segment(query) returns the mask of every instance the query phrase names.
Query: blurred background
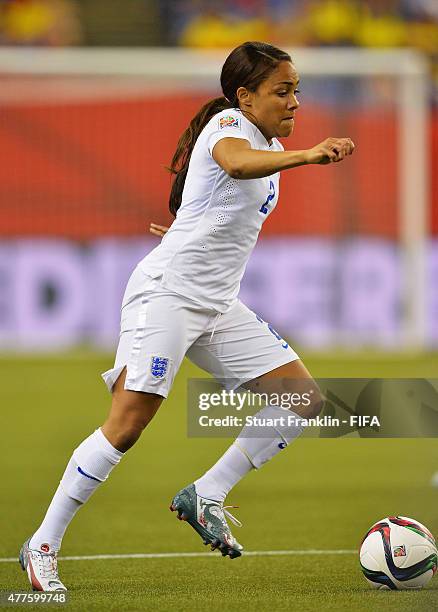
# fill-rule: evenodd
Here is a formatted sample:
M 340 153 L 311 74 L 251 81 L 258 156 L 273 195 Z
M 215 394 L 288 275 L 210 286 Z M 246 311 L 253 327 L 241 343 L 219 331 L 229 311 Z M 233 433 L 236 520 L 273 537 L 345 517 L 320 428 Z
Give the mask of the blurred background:
M 438 62 L 438 4 L 433 0 L 126 0 L 0 0 L 0 351 L 36 351 L 83 346 L 113 350 L 117 342 L 121 296 L 132 268 L 159 240 L 147 235 L 149 222 L 170 224 L 167 202 L 170 185 L 168 166 L 180 135 L 203 102 L 219 94 L 219 70 L 230 49 L 247 40 L 263 40 L 289 50 L 301 75 L 301 103 L 294 135 L 283 143 L 286 148 L 308 148 L 329 136 L 351 136 L 358 145 L 354 157 L 337 166 L 300 168 L 283 174 L 280 203 L 266 223 L 242 284 L 242 299 L 296 345 L 309 349 L 435 350 L 438 345 Z

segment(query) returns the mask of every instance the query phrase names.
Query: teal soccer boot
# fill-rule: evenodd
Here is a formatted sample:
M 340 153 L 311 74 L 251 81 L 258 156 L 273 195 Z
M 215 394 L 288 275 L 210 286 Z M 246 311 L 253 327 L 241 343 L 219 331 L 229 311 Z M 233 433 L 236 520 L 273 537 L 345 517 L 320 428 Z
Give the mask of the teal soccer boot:
M 241 556 L 243 548 L 234 537 L 231 532 L 225 517 L 226 515 L 236 526 L 243 526 L 240 522 L 227 511 L 227 508 L 234 506 L 224 506 L 220 503 L 212 500 L 200 497 L 196 492 L 194 484 L 191 484 L 179 491 L 175 496 L 170 505 L 170 510 L 178 512 L 177 519 L 187 521 L 201 537 L 205 545 L 211 544 L 211 550 L 219 549 L 223 556 L 228 556 L 234 558 Z

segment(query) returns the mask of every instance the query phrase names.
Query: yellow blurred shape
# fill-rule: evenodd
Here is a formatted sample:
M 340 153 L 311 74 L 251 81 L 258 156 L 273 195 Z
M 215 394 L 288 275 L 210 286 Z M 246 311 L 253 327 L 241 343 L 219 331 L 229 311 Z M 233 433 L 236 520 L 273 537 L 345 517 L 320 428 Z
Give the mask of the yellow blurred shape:
M 39 0 L 35 0 L 23 3 L 12 4 L 6 9 L 3 20 L 3 30 L 7 37 L 18 42 L 29 42 L 46 36 L 48 32 L 54 25 L 56 21 L 56 17 L 53 11 L 47 3 Z
M 189 47 L 199 47 L 206 48 L 231 47 L 236 46 L 248 40 L 262 40 L 266 41 L 269 39 L 270 29 L 267 21 L 261 18 L 257 18 L 246 20 L 230 20 L 218 14 L 209 14 L 205 15 L 200 15 L 190 22 L 182 34 L 180 40 L 180 44 Z
M 369 47 L 397 47 L 407 44 L 407 28 L 406 24 L 401 18 L 394 14 L 373 15 L 370 11 L 366 11 L 361 18 L 359 27 L 356 32 L 355 41 L 358 45 Z
M 325 2 L 317 3 L 310 6 L 308 17 L 308 26 L 312 35 L 317 38 L 320 42 L 330 44 L 336 43 L 340 41 L 350 41 L 353 37 L 359 21 L 359 14 L 357 4 L 348 0 L 326 0 Z

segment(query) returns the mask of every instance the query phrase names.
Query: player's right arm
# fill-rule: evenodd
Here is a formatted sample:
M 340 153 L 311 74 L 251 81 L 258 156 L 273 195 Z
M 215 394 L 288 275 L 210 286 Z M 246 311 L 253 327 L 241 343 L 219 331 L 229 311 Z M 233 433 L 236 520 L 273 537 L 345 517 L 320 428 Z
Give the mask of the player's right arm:
M 244 180 L 265 177 L 280 171 L 308 164 L 327 164 L 342 161 L 346 155 L 351 155 L 354 149 L 354 145 L 350 138 L 328 138 L 310 149 L 291 151 L 265 151 L 252 149 L 248 140 L 237 138 L 227 137 L 218 141 L 213 148 L 212 155 L 217 164 L 233 178 Z
M 169 227 L 157 224 L 156 224 L 152 222 L 151 221 L 149 229 L 150 233 L 154 235 L 160 237 L 162 237 L 166 234 L 169 229 Z

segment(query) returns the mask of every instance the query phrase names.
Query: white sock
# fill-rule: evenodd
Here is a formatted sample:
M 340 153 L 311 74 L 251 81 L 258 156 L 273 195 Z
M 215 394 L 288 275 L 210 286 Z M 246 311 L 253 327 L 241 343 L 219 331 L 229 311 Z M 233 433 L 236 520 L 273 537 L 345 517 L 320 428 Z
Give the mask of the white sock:
M 253 425 L 245 425 L 236 441 L 236 443 L 255 468 L 259 468 L 265 463 L 271 459 L 287 446 L 302 433 L 304 426 L 300 424 L 302 419 L 299 415 L 288 409 L 284 409 L 277 406 L 267 406 L 254 415 L 261 424 Z
M 49 545 L 50 549 L 55 550 L 59 550 L 65 532 L 73 517 L 82 505 L 82 503 L 68 496 L 60 485 L 59 485 L 51 502 L 41 525 L 32 537 L 29 543 L 30 548 L 40 550 L 43 545 Z
M 56 550 L 60 549 L 62 539 L 67 527 L 81 505 L 86 502 L 99 485 L 106 480 L 110 472 L 119 462 L 123 454 L 112 446 L 99 428 L 75 449 L 41 525 L 32 537 L 29 544 L 30 548 L 39 549 L 42 544 L 48 544 L 50 548 Z
M 234 442 L 211 469 L 206 472 L 202 477 L 195 481 L 195 489 L 198 495 L 205 498 L 220 502 L 224 501 L 226 496 L 233 486 L 243 478 L 253 467 L 248 459 Z
M 295 418 L 300 419 L 300 417 L 291 411 L 274 406 L 267 406 L 259 411 L 255 416 L 268 424 L 268 419 L 275 419 L 275 426 L 245 426 L 236 440 L 233 444 L 211 469 L 206 472 L 204 476 L 195 481 L 195 488 L 198 495 L 222 503 L 231 489 L 253 468 L 259 468 L 277 454 L 302 433 L 304 427 L 289 422 Z

